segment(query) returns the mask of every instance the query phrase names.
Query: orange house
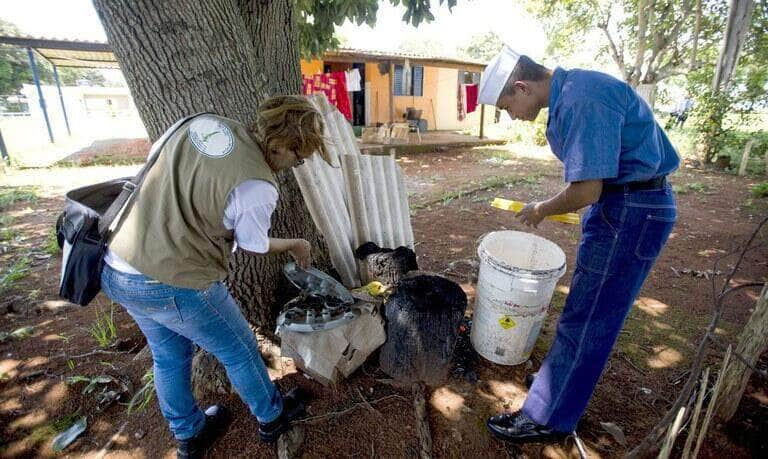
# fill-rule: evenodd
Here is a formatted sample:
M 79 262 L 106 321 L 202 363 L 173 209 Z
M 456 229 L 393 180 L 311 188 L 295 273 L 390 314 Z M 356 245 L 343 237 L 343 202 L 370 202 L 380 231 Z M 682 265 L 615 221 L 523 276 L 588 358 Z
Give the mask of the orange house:
M 404 120 L 406 109 L 411 107 L 421 111 L 421 119 L 426 120 L 427 130 L 461 130 L 479 126 L 481 106 L 462 120 L 458 120 L 458 87 L 464 83 L 478 83 L 485 64 L 480 62 L 413 54 L 351 49 L 340 49 L 326 52 L 321 59 L 301 60 L 301 70 L 303 75 L 358 69 L 361 79 L 361 91 L 349 93 L 353 116 L 352 124 L 358 126 L 372 126 L 381 123 L 399 122 Z

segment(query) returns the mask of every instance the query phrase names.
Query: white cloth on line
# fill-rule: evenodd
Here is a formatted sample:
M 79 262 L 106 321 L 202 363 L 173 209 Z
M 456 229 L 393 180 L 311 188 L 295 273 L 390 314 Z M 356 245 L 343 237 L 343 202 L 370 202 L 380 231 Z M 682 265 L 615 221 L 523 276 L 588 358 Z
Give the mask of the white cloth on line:
M 361 79 L 359 71 L 356 67 L 348 71 L 345 71 L 346 79 L 346 86 L 348 92 L 354 92 L 361 91 Z
M 277 206 L 278 194 L 277 189 L 270 183 L 266 181 L 253 179 L 244 181 L 233 189 L 228 197 L 222 221 L 226 229 L 233 230 L 236 245 L 247 251 L 257 253 L 266 253 L 269 249 L 269 239 L 268 232 L 271 226 L 271 216 Z M 108 248 L 104 261 L 114 269 L 118 271 L 130 274 L 142 274 Z

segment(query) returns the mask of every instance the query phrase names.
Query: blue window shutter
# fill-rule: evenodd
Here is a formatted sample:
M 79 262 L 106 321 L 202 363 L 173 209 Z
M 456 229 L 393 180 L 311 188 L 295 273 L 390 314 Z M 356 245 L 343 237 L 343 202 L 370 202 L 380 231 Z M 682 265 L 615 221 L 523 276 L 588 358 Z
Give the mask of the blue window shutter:
M 403 86 L 403 65 L 395 65 L 394 72 L 394 95 L 399 96 L 405 94 Z
M 413 79 L 413 96 L 423 96 L 423 82 L 424 66 L 414 66 L 412 71 L 413 71 L 412 77 Z

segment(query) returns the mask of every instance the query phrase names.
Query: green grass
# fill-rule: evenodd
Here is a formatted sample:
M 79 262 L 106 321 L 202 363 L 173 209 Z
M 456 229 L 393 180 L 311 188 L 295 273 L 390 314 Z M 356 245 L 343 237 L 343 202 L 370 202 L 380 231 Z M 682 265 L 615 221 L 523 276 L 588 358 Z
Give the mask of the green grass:
M 43 250 L 44 252 L 53 256 L 58 254 L 60 252 L 60 248 L 58 242 L 56 234 L 56 229 L 52 227 L 47 235 L 45 242 L 43 246 Z
M 116 340 L 117 336 L 116 326 L 114 320 L 114 306 L 110 310 L 109 314 L 99 310 L 96 314 L 96 319 L 90 328 L 90 334 L 101 348 L 107 348 Z
M 53 421 L 37 427 L 26 437 L 26 441 L 30 443 L 30 446 L 35 446 L 46 441 L 56 435 L 66 430 L 74 424 L 79 417 L 79 411 L 68 415 L 64 416 Z
M 4 210 L 17 202 L 36 202 L 39 198 L 37 191 L 34 187 L 0 187 L 0 210 Z
M 154 398 L 156 392 L 154 380 L 154 374 L 152 369 L 148 369 L 142 379 L 143 385 L 136 392 L 131 399 L 128 405 L 128 413 L 129 415 L 135 412 L 140 412 L 144 410 Z
M 4 272 L 0 274 L 0 294 L 4 293 L 10 289 L 14 288 L 15 284 L 24 279 L 30 273 L 30 261 L 28 257 L 24 256 L 17 260 Z
M 673 190 L 678 194 L 686 194 L 690 192 L 701 193 L 707 193 L 711 188 L 707 185 L 702 183 L 696 182 L 679 185 L 674 185 Z
M 759 198 L 763 198 L 768 197 L 768 182 L 764 182 L 753 185 L 751 188 L 751 192 L 754 197 Z

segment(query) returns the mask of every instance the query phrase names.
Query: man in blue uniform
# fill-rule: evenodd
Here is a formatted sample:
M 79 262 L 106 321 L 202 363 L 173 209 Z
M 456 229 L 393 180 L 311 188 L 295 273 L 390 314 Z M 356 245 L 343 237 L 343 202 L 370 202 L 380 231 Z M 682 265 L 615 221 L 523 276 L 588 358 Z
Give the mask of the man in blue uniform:
M 533 121 L 542 108 L 549 107 L 546 135 L 552 151 L 564 164 L 565 189 L 548 200 L 528 203 L 517 216 L 524 223 L 535 228 L 546 216 L 575 211 L 590 205 L 583 218 L 581 239 L 570 289 L 552 346 L 531 384 L 530 390 L 521 410 L 491 417 L 486 424 L 492 434 L 507 441 L 524 442 L 553 440 L 573 432 L 587 405 L 629 311 L 656 258 L 667 240 L 676 219 L 675 198 L 666 177 L 679 166 L 679 157 L 647 105 L 629 85 L 606 74 L 584 70 L 548 69 L 505 46 L 486 68 L 479 88 L 479 103 L 494 105 L 508 112 L 512 118 Z

